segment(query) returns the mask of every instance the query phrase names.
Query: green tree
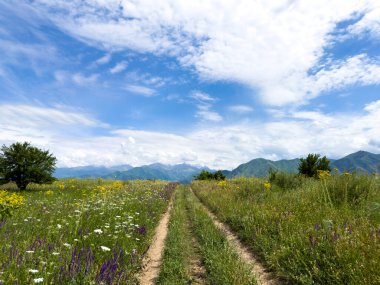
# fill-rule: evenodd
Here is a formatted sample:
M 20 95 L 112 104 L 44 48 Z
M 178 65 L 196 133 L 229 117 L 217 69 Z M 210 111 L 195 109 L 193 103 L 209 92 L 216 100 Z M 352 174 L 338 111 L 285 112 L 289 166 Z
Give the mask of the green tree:
M 225 180 L 226 178 L 224 174 L 220 170 L 215 172 L 216 173 L 211 173 L 211 172 L 204 170 L 203 170 L 193 179 L 198 180 Z
M 300 163 L 298 167 L 299 173 L 310 177 L 317 177 L 318 171 L 318 170 L 322 170 L 330 172 L 331 170 L 330 165 L 329 167 L 330 162 L 327 158 L 325 155 L 324 157 L 320 158 L 320 154 L 307 154 L 309 155 L 305 158 L 300 158 Z
M 226 178 L 226 176 L 221 172 L 223 171 L 220 170 L 216 171 L 213 175 L 213 179 L 218 180 L 225 180 Z
M 17 187 L 21 190 L 25 190 L 29 183 L 52 183 L 55 179 L 52 175 L 55 168 L 56 158 L 47 151 L 42 150 L 32 146 L 28 142 L 21 143 L 17 142 L 8 147 L 3 145 L 0 152 L 0 183 L 7 183 L 12 181 L 16 183 Z

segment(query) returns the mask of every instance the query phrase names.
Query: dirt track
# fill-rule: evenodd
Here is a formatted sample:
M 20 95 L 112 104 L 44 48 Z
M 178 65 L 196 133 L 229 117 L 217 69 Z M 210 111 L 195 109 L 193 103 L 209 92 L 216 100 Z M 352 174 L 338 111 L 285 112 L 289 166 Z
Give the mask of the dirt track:
M 169 204 L 168 209 L 161 219 L 157 227 L 156 226 L 155 234 L 153 238 L 152 242 L 143 260 L 142 267 L 143 269 L 138 278 L 139 284 L 142 285 L 149 285 L 154 284 L 159 274 L 160 268 L 162 261 L 162 257 L 165 244 L 165 240 L 168 232 L 168 225 L 170 217 L 170 213 L 173 205 L 173 200 L 171 200 Z
M 252 272 L 256 278 L 258 283 L 264 285 L 277 285 L 282 283 L 270 273 L 255 257 L 251 251 L 246 246 L 242 244 L 238 237 L 232 232 L 229 226 L 219 221 L 217 217 L 201 202 L 202 206 L 209 216 L 213 221 L 216 227 L 226 234 L 225 235 L 230 244 L 237 252 L 243 261 L 250 265 Z

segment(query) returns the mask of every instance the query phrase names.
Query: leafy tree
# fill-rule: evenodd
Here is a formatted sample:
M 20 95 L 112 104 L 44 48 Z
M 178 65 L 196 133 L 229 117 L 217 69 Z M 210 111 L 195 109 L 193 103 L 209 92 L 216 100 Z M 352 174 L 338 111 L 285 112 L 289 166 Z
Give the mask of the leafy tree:
M 328 160 L 326 156 L 325 156 L 321 158 L 319 154 L 307 154 L 309 155 L 305 158 L 300 158 L 300 163 L 298 167 L 299 173 L 310 177 L 317 177 L 318 171 L 319 170 L 328 171 L 329 173 L 331 169 L 329 165 L 330 161 Z
M 216 173 L 212 173 L 208 171 L 204 170 L 202 170 L 196 177 L 195 175 L 195 180 L 225 180 L 226 178 L 224 174 L 220 170 L 215 172 Z
M 213 179 L 216 180 L 225 180 L 226 178 L 226 176 L 221 172 L 223 171 L 220 170 L 216 171 L 213 175 Z
M 29 183 L 49 183 L 54 181 L 56 179 L 52 175 L 55 168 L 56 158 L 47 151 L 42 150 L 32 146 L 28 142 L 21 143 L 17 142 L 8 147 L 3 145 L 0 152 L 0 183 L 7 183 L 11 181 L 15 182 L 17 186 L 20 190 L 25 190 Z

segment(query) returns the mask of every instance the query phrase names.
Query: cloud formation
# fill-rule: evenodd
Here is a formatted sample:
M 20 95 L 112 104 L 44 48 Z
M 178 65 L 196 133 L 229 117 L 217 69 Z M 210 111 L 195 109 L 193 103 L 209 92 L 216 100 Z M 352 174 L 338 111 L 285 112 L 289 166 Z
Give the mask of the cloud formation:
M 97 1 L 60 0 L 56 1 L 36 0 L 32 5 L 42 13 L 47 15 L 58 27 L 75 37 L 89 44 L 108 51 L 130 49 L 140 52 L 149 52 L 158 55 L 164 54 L 176 57 L 182 65 L 196 70 L 201 77 L 211 80 L 227 80 L 241 83 L 256 89 L 262 101 L 267 104 L 281 106 L 293 103 L 305 103 L 308 99 L 318 96 L 323 88 L 339 88 L 344 84 L 352 84 L 351 77 L 360 77 L 364 69 L 373 68 L 378 73 L 379 63 L 372 58 L 362 59 L 368 55 L 362 55 L 359 68 L 351 70 L 350 78 L 343 72 L 335 73 L 335 82 L 321 83 L 321 78 L 310 73 L 311 70 L 320 70 L 320 75 L 330 72 L 339 65 L 339 70 L 348 70 L 353 62 L 358 61 L 358 55 L 348 55 L 346 60 L 338 62 L 324 62 L 325 49 L 335 43 L 333 33 L 339 23 L 349 20 L 355 21 L 345 29 L 353 37 L 360 37 L 362 32 L 366 31 L 374 36 L 379 36 L 379 5 L 377 0 L 346 0 L 278 1 L 274 2 L 242 0 L 236 1 L 209 1 L 195 0 L 190 2 L 171 0 L 162 1 L 142 0 L 123 0 Z M 373 84 L 372 78 L 364 77 L 357 84 Z
M 15 141 L 29 141 L 41 147 L 50 149 L 57 157 L 60 166 L 73 166 L 93 164 L 102 165 L 131 164 L 135 166 L 157 162 L 173 164 L 183 162 L 207 166 L 218 169 L 232 168 L 242 163 L 258 157 L 273 159 L 292 158 L 303 156 L 310 152 L 316 152 L 334 158 L 362 149 L 379 153 L 380 149 L 379 139 L 380 133 L 378 126 L 380 119 L 380 100 L 367 104 L 360 114 L 323 114 L 316 112 L 298 112 L 288 113 L 281 121 L 276 119 L 266 122 L 254 121 L 230 125 L 196 129 L 182 135 L 170 133 L 127 129 L 112 129 L 88 115 L 84 115 L 74 111 L 68 111 L 61 108 L 23 106 L 17 105 L 0 105 L 0 144 L 9 144 Z M 108 131 L 103 135 L 93 136 L 90 130 L 95 128 L 102 128 Z M 75 129 L 75 133 L 70 133 L 70 129 Z

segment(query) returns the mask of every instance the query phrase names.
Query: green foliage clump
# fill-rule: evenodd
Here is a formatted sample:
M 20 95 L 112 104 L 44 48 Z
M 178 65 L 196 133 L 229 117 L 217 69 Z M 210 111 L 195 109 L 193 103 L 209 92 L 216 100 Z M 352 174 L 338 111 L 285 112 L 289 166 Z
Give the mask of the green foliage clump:
M 318 177 L 318 171 L 325 171 L 330 172 L 331 170 L 330 165 L 329 167 L 330 162 L 327 158 L 325 155 L 324 157 L 320 158 L 320 154 L 307 154 L 309 155 L 305 158 L 300 158 L 300 163 L 298 167 L 299 173 L 305 175 L 309 177 Z
M 193 179 L 198 180 L 216 180 L 220 181 L 221 180 L 225 180 L 226 178 L 226 177 L 223 173 L 223 172 L 219 170 L 214 173 L 208 172 L 210 171 L 203 170 Z
M 2 146 L 0 154 L 0 183 L 4 184 L 12 181 L 16 183 L 17 187 L 21 190 L 25 190 L 29 183 L 50 183 L 55 180 L 52 174 L 55 168 L 56 158 L 47 151 L 42 150 L 32 146 L 28 142 L 21 143 L 17 142 L 8 147 L 4 145 Z
M 292 173 L 288 173 L 280 171 L 281 172 L 274 170 L 270 169 L 268 175 L 268 179 L 272 186 L 276 186 L 282 190 L 290 190 L 295 189 L 303 185 L 304 179 L 303 177 L 297 174 Z
M 341 175 L 334 175 L 324 180 L 322 185 L 324 185 L 325 189 L 329 194 L 331 198 L 333 205 L 337 206 L 345 204 L 351 206 L 358 205 L 362 202 L 368 200 L 375 190 L 375 179 L 368 175 L 362 175 L 347 173 L 347 172 Z

